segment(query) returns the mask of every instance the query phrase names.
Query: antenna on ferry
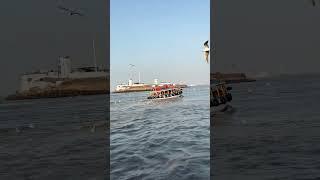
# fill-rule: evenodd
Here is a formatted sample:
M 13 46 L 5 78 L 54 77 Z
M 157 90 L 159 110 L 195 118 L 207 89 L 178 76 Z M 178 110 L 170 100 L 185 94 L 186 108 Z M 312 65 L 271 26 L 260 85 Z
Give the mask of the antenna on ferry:
M 133 64 L 129 64 L 130 68 L 130 78 L 132 81 L 133 77 L 133 69 L 132 68 L 136 66 Z
M 139 79 L 138 83 L 140 84 L 140 70 L 139 73 Z
M 95 44 L 94 37 L 92 43 L 93 49 L 94 63 L 95 72 L 97 72 L 97 66 L 96 57 Z

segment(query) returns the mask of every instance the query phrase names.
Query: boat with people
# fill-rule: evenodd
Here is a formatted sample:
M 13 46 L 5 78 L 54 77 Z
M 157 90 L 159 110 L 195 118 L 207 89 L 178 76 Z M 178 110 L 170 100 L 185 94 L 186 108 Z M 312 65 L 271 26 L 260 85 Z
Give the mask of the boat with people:
M 154 85 L 152 89 L 152 90 L 147 98 L 150 99 L 170 99 L 179 98 L 183 97 L 182 92 L 183 94 L 183 90 L 181 87 L 177 86 L 174 84 L 161 84 L 159 85 Z
M 229 92 L 232 88 L 233 87 L 228 87 L 225 82 L 220 82 L 216 84 L 212 84 L 210 90 L 210 107 L 211 109 L 212 107 L 213 113 L 219 112 L 223 112 L 227 110 L 231 107 L 228 103 L 232 101 L 232 96 L 230 92 Z

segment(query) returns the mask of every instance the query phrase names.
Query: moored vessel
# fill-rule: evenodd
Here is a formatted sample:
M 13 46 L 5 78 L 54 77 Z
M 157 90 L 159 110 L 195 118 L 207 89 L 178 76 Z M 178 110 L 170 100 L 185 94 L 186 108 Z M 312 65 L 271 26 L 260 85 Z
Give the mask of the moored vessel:
M 132 92 L 146 91 L 150 91 L 152 88 L 152 86 L 148 84 L 137 82 L 139 83 L 133 83 L 133 81 L 131 78 L 128 83 L 129 84 L 121 84 L 117 85 L 115 91 L 113 92 L 117 93 Z

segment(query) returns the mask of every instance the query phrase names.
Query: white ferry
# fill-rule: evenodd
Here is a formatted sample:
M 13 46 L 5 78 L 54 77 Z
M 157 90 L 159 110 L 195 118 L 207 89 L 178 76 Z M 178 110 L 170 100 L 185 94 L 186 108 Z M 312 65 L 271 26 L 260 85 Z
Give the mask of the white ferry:
M 145 83 L 133 83 L 133 81 L 131 78 L 128 83 L 129 84 L 121 84 L 116 86 L 116 91 L 125 91 L 130 89 L 139 88 L 143 88 L 148 85 L 144 84 Z

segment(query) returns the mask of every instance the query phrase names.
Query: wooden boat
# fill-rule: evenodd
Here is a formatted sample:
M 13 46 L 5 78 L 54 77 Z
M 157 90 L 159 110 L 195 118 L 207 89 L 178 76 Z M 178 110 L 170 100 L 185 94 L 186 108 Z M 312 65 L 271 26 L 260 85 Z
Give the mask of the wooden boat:
M 176 99 L 181 98 L 184 96 L 182 95 L 175 95 L 173 96 L 168 97 L 154 98 L 149 98 L 147 99 L 159 100 L 163 100 Z
M 210 109 L 213 110 L 214 114 L 216 112 L 222 112 L 227 111 L 229 107 L 232 107 L 229 105 L 229 101 L 230 103 L 232 99 L 232 95 L 228 92 L 232 89 L 231 87 L 227 87 L 225 82 L 221 82 L 223 83 L 214 84 L 211 86 L 210 91 Z
M 176 86 L 172 84 L 165 84 L 163 85 L 154 85 L 151 92 L 150 93 L 148 97 L 148 99 L 155 99 L 159 100 L 170 99 L 174 99 L 183 97 L 182 92 L 183 94 L 183 92 L 182 88 Z

